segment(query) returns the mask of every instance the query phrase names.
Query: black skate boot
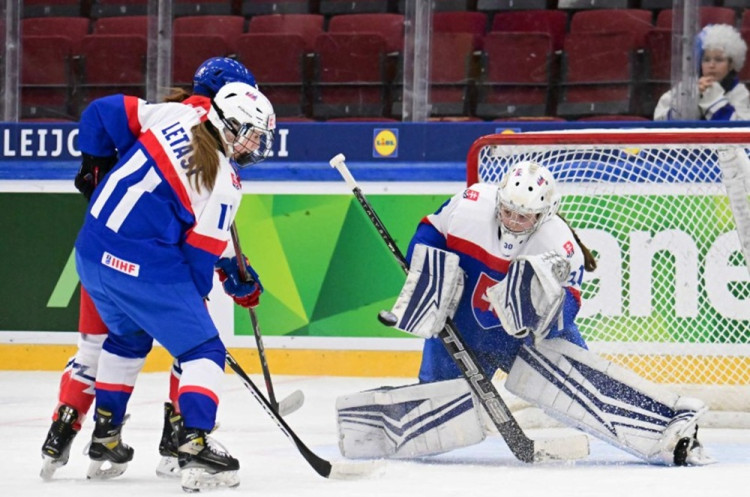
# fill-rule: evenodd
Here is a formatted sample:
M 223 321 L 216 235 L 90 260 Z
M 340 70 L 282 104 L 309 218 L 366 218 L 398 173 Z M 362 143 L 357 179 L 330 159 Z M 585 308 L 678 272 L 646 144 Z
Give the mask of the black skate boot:
M 174 406 L 169 402 L 164 402 L 164 420 L 162 436 L 159 446 L 159 452 L 162 457 L 156 469 L 156 473 L 158 477 L 173 478 L 179 477 L 180 468 L 178 462 L 178 434 L 182 426 L 182 417 L 180 413 L 175 412 Z
M 87 475 L 88 479 L 107 479 L 119 476 L 125 472 L 128 462 L 133 459 L 134 450 L 121 441 L 121 430 L 124 423 L 118 426 L 112 426 L 112 413 L 100 408 L 96 409 L 96 424 L 88 452 L 91 461 Z M 102 468 L 108 462 L 108 467 Z
M 197 492 L 203 489 L 207 489 L 223 487 L 235 487 L 239 485 L 239 464 L 238 460 L 229 455 L 223 447 L 209 437 L 207 431 L 191 428 L 184 428 L 179 435 L 178 459 L 181 472 L 182 489 L 187 492 Z
M 78 412 L 73 408 L 66 405 L 59 406 L 57 419 L 52 423 L 42 448 L 43 466 L 39 475 L 45 480 L 51 479 L 55 471 L 66 464 L 67 464 L 72 443 L 77 433 L 74 427 L 74 423 L 78 420 Z

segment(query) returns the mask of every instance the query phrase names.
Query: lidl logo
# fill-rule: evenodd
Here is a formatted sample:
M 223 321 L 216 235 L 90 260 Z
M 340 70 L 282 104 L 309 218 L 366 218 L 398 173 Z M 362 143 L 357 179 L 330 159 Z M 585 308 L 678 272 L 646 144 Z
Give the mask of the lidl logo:
M 393 158 L 398 157 L 398 129 L 378 129 L 374 129 L 373 152 L 373 157 L 378 158 Z

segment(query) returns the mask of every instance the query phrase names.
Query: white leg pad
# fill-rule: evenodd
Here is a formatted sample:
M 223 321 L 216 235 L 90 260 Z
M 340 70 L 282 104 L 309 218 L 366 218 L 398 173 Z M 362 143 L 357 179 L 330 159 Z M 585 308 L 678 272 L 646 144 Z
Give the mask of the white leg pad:
M 509 373 L 505 388 L 516 395 L 541 407 L 548 414 L 569 426 L 575 427 L 650 462 L 674 465 L 674 449 L 680 438 L 693 436 L 698 419 L 708 410 L 701 400 L 680 396 L 639 376 L 635 373 L 562 339 L 541 340 L 535 347 L 523 346 Z
M 340 451 L 346 458 L 411 458 L 437 454 L 479 443 L 486 437 L 469 385 L 463 378 L 446 381 L 397 387 L 384 387 L 339 397 L 336 404 Z

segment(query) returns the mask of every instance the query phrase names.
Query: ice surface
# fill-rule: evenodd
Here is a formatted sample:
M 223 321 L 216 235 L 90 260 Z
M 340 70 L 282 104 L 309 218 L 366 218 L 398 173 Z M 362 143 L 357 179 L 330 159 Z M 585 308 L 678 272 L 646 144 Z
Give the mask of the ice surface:
M 219 411 L 220 426 L 214 437 L 241 461 L 240 487 L 206 493 L 210 495 L 240 495 L 304 497 L 431 497 L 435 496 L 560 497 L 633 497 L 663 495 L 683 497 L 735 496 L 747 494 L 747 476 L 750 472 L 750 430 L 703 429 L 700 437 L 719 464 L 695 468 L 658 467 L 647 465 L 634 457 L 593 439 L 590 458 L 577 462 L 528 465 L 515 460 L 500 437 L 490 437 L 480 445 L 417 461 L 389 461 L 382 476 L 353 481 L 325 480 L 312 470 L 290 442 L 235 376 L 228 373 Z M 124 476 L 108 481 L 88 481 L 84 478 L 89 459 L 82 454 L 94 424 L 88 419 L 73 446 L 69 464 L 58 471 L 53 482 L 43 482 L 38 475 L 41 463 L 40 450 L 56 400 L 58 372 L 0 372 L 0 473 L 2 477 L 0 497 L 142 497 L 160 495 L 184 495 L 177 480 L 158 479 L 153 472 L 159 459 L 157 450 L 162 424 L 162 403 L 166 399 L 168 375 L 164 373 L 141 374 L 130 404 L 130 419 L 122 431 L 125 441 L 135 448 L 135 457 Z M 412 380 L 400 379 L 274 376 L 277 398 L 300 388 L 307 398 L 301 409 L 285 418 L 301 439 L 320 456 L 336 462 L 344 460 L 338 452 L 334 410 L 336 396 L 383 385 L 405 384 Z M 529 431 L 532 436 L 560 434 L 560 429 Z M 263 390 L 262 376 L 252 377 Z

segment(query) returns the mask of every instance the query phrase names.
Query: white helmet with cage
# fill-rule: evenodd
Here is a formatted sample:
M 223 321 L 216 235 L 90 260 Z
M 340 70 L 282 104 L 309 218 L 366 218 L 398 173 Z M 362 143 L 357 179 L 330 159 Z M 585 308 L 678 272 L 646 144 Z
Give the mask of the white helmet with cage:
M 551 172 L 545 167 L 535 162 L 529 161 L 522 161 L 510 167 L 501 182 L 497 195 L 496 217 L 503 236 L 511 236 L 521 242 L 534 232 L 543 223 L 557 213 L 561 197 L 557 191 L 555 180 Z
M 273 107 L 269 100 L 256 88 L 245 83 L 233 82 L 223 86 L 212 100 L 208 114 L 208 118 L 211 123 L 219 132 L 229 155 L 241 168 L 261 161 L 269 156 L 272 148 L 276 123 Z

